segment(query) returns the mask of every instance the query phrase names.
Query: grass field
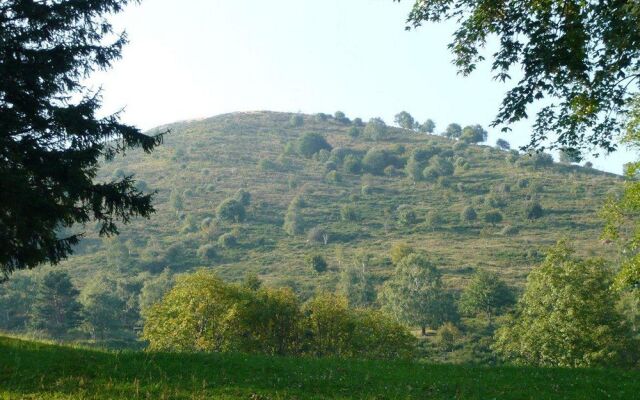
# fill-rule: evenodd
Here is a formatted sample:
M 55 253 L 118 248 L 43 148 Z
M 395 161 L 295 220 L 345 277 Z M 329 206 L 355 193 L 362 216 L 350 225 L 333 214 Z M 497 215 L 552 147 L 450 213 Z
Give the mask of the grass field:
M 160 354 L 137 352 L 110 352 L 71 347 L 0 337 L 0 398 L 5 399 L 309 399 L 581 399 L 634 399 L 640 392 L 640 371 L 577 369 L 548 369 L 505 367 L 477 367 L 461 365 L 435 365 L 405 362 L 390 362 L 324 359 L 279 358 L 262 356 L 206 354 Z

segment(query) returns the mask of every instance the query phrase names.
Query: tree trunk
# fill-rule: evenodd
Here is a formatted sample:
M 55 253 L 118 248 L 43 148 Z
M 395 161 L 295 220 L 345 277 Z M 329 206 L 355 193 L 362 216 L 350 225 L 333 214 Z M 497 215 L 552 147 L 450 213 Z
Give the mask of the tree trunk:
M 424 326 L 421 327 L 421 332 L 422 336 L 426 336 L 426 327 Z

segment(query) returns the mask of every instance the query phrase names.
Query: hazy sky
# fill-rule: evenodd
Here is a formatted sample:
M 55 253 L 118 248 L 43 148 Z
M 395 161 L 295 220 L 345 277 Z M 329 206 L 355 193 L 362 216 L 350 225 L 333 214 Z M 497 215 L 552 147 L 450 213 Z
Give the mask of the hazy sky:
M 413 1 L 407 0 L 395 4 L 392 0 L 180 0 L 143 0 L 142 4 L 132 6 L 113 19 L 116 27 L 127 31 L 131 43 L 124 50 L 122 59 L 109 71 L 95 75 L 91 82 L 95 87 L 102 86 L 105 111 L 112 112 L 126 106 L 124 120 L 145 129 L 179 120 L 208 117 L 232 111 L 266 110 L 312 113 L 342 110 L 351 118 L 380 116 L 390 123 L 397 112 L 405 109 L 421 122 L 428 117 L 436 121 L 438 133 L 450 123 L 489 125 L 508 86 L 493 81 L 485 63 L 470 78 L 458 76 L 447 47 L 453 30 L 453 25 L 429 25 L 414 31 L 404 31 L 406 17 Z M 635 159 L 629 152 L 620 152 L 608 157 L 593 160 L 596 167 L 620 174 L 622 163 Z M 506 136 L 490 128 L 490 143 L 502 136 L 513 145 L 524 145 L 529 137 L 529 123 L 522 123 Z

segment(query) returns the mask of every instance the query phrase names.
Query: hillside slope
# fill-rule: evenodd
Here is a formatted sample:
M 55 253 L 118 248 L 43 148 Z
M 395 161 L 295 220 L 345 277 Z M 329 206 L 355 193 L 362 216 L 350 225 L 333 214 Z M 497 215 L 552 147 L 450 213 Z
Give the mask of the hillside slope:
M 149 220 L 138 220 L 123 228 L 119 238 L 104 241 L 91 232 L 71 260 L 64 263 L 81 282 L 92 276 L 98 267 L 157 272 L 168 266 L 174 271 L 184 271 L 201 266 L 214 267 L 226 279 L 238 279 L 249 271 L 255 272 L 272 285 L 289 285 L 306 295 L 318 287 L 333 288 L 337 283 L 339 267 L 350 261 L 357 250 L 371 254 L 370 266 L 381 282 L 392 271 L 387 252 L 395 242 L 404 242 L 426 252 L 443 270 L 452 287 L 460 287 L 474 266 L 500 272 L 511 284 L 522 285 L 530 267 L 540 261 L 540 251 L 562 237 L 570 238 L 581 254 L 609 257 L 610 249 L 598 242 L 601 226 L 597 213 L 607 195 L 615 190 L 620 181 L 617 176 L 586 168 L 557 164 L 536 168 L 523 156 L 487 146 L 463 146 L 450 139 L 393 128 L 385 139 L 374 141 L 349 136 L 351 125 L 305 115 L 301 126 L 291 125 L 292 114 L 267 112 L 223 114 L 210 119 L 171 124 L 164 144 L 151 155 L 132 152 L 104 166 L 100 175 L 102 179 L 133 173 L 147 190 L 157 190 L 156 203 L 157 213 Z M 344 148 L 361 156 L 370 148 L 387 149 L 399 163 L 404 163 L 414 149 L 435 145 L 453 162 L 467 165 L 448 178 L 432 182 L 420 181 L 415 183 L 405 177 L 400 164 L 380 175 L 346 172 L 338 164 L 338 180 L 326 177 L 326 161 L 283 153 L 287 143 L 293 143 L 305 132 L 320 132 L 334 148 Z M 252 195 L 245 222 L 239 223 L 215 223 L 215 208 L 242 187 Z M 305 202 L 299 213 L 304 223 L 304 233 L 292 236 L 283 231 L 283 221 L 288 206 L 298 196 Z M 304 264 L 304 257 L 313 252 L 321 252 L 329 262 L 329 272 L 319 275 Z M 523 209 L 534 198 L 545 210 L 543 218 L 529 221 Z M 328 244 L 309 242 L 306 232 L 318 225 L 328 234 Z M 398 222 L 398 207 L 413 209 L 417 218 L 414 224 L 403 225 Z M 484 221 L 485 213 L 497 208 L 504 216 L 503 222 L 492 224 Z M 478 220 L 470 222 L 461 221 L 460 214 L 470 204 L 477 211 Z M 230 248 L 218 244 L 219 236 L 232 231 L 238 243 Z M 340 210 L 348 204 L 357 213 L 355 221 L 342 220 Z
M 475 367 L 455 365 L 434 365 L 404 362 L 391 362 L 326 359 L 302 359 L 226 354 L 164 354 L 129 352 L 116 353 L 67 347 L 0 337 L 0 397 L 10 399 L 136 399 L 140 398 L 169 399 L 435 399 L 629 399 L 640 391 L 640 373 L 636 371 L 576 369 L 548 369 L 501 367 Z

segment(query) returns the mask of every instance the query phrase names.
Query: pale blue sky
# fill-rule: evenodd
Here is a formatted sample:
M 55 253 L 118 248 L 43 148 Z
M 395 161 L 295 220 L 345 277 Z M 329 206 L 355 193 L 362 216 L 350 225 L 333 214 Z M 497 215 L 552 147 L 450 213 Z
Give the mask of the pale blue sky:
M 458 76 L 447 47 L 453 30 L 453 25 L 431 25 L 409 32 L 404 30 L 406 17 L 413 2 L 406 0 L 398 4 L 388 0 L 180 0 L 145 0 L 139 5 L 131 6 L 114 20 L 116 26 L 128 32 L 130 43 L 113 69 L 93 76 L 92 84 L 103 88 L 105 111 L 111 112 L 126 106 L 124 120 L 145 129 L 174 121 L 206 117 L 233 111 L 267 110 L 312 113 L 342 110 L 350 117 L 368 118 L 380 115 L 390 124 L 398 111 L 407 110 L 420 122 L 429 117 L 436 121 L 438 132 L 451 122 L 464 124 L 478 123 L 487 127 L 495 115 L 507 86 L 493 81 L 485 63 L 470 78 Z M 621 164 L 634 158 L 630 153 L 620 152 L 608 157 L 593 160 L 596 167 L 618 173 L 622 171 Z M 515 145 L 526 144 L 529 135 L 528 122 L 514 127 L 514 133 L 503 135 L 489 128 L 491 144 L 500 136 Z

